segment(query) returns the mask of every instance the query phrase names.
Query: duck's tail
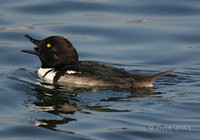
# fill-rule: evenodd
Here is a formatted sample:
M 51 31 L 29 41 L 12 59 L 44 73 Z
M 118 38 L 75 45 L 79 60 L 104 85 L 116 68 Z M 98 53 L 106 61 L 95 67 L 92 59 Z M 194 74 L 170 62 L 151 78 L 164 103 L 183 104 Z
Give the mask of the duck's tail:
M 145 76 L 143 81 L 141 83 L 141 80 L 138 84 L 138 85 L 135 86 L 138 87 L 136 86 L 141 87 L 153 87 L 153 82 L 158 78 L 166 75 L 170 73 L 176 69 L 172 69 L 170 70 L 169 70 L 155 74 L 151 75 Z
M 146 77 L 148 78 L 153 82 L 158 78 L 166 75 L 170 73 L 176 69 L 172 69 L 170 70 L 169 70 L 155 74 L 147 76 Z

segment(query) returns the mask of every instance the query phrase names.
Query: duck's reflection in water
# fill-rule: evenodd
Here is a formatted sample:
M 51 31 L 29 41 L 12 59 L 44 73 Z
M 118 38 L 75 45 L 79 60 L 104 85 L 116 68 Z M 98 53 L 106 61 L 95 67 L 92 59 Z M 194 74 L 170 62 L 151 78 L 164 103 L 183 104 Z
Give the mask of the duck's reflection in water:
M 73 121 L 78 121 L 77 118 L 73 118 L 74 113 L 88 114 L 92 114 L 93 111 L 104 112 L 130 112 L 134 110 L 133 108 L 124 110 L 122 109 L 114 109 L 103 103 L 113 102 L 117 102 L 123 100 L 128 100 L 132 98 L 144 98 L 155 94 L 159 94 L 161 93 L 156 93 L 153 88 L 131 89 L 115 89 L 117 88 L 110 89 L 105 89 L 97 90 L 97 88 L 91 89 L 87 89 L 63 87 L 56 86 L 45 84 L 39 84 L 41 85 L 36 85 L 33 90 L 37 93 L 36 96 L 37 100 L 34 103 L 35 107 L 36 105 L 38 109 L 39 110 L 43 112 L 47 112 L 54 115 L 59 116 L 59 120 L 54 118 L 52 119 L 37 119 L 35 125 L 50 129 L 52 130 L 75 135 L 78 135 L 73 132 L 60 130 L 56 127 L 62 124 L 66 124 Z M 93 101 L 91 100 L 84 102 L 84 98 L 80 98 L 83 97 L 88 97 L 93 95 L 91 94 L 97 94 L 94 92 L 98 92 L 97 96 L 99 95 L 102 96 L 101 91 L 103 91 L 105 96 L 101 98 L 102 97 L 96 97 L 98 98 L 98 103 L 95 103 L 94 99 Z M 117 94 L 118 92 L 118 96 L 114 96 L 116 92 Z M 124 96 L 124 93 L 126 93 L 126 96 Z M 108 95 L 112 93 L 112 96 Z M 105 92 L 109 92 L 107 93 L 105 95 Z M 62 119 L 60 119 L 61 116 Z

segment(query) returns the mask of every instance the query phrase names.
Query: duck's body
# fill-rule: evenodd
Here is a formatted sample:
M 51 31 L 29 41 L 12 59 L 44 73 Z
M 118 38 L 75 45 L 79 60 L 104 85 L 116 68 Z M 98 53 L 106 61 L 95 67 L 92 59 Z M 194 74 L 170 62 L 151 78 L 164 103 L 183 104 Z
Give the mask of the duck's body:
M 169 73 L 174 70 L 170 70 L 153 75 L 147 76 L 141 76 L 129 73 L 122 69 L 107 65 L 94 62 L 84 61 L 78 61 L 78 55 L 75 49 L 70 42 L 66 39 L 62 37 L 58 36 L 53 36 L 41 41 L 40 40 L 36 40 L 26 35 L 29 40 L 38 46 L 35 51 L 25 50 L 21 50 L 24 52 L 33 54 L 38 55 L 42 63 L 42 67 L 38 71 L 38 75 L 40 79 L 46 82 L 53 84 L 57 84 L 66 86 L 81 87 L 109 87 L 128 88 L 151 87 L 153 86 L 153 82 L 159 77 L 163 76 Z
M 40 68 L 38 71 L 38 75 L 40 79 L 48 83 L 54 84 L 65 85 L 63 86 L 84 87 L 109 87 L 128 88 L 149 87 L 153 87 L 153 83 L 155 79 L 168 73 L 172 71 L 172 70 L 161 73 L 155 75 L 147 76 L 141 76 L 133 74 L 131 74 L 121 69 L 111 66 L 94 62 L 86 61 L 80 61 L 80 63 L 76 65 L 63 67 L 62 69 L 57 70 L 53 68 Z

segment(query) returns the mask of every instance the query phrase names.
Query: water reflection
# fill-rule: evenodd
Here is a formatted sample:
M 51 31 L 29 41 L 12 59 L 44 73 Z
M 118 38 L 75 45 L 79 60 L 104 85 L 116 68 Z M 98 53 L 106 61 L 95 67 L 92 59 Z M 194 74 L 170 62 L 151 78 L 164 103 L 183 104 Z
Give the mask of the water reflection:
M 63 131 L 58 128 L 58 125 L 63 125 L 73 121 L 78 121 L 76 116 L 75 118 L 72 117 L 76 114 L 74 113 L 88 114 L 92 114 L 96 112 L 96 111 L 101 112 L 129 112 L 134 111 L 134 108 L 126 109 L 121 108 L 117 109 L 112 108 L 112 103 L 117 102 L 116 103 L 121 101 L 126 102 L 130 101 L 133 98 L 143 98 L 151 96 L 156 94 L 160 94 L 161 93 L 156 93 L 153 88 L 131 89 L 109 89 L 105 90 L 105 89 L 94 92 L 93 89 L 79 89 L 72 91 L 68 89 L 61 87 L 55 87 L 51 89 L 49 89 L 49 87 L 53 85 L 48 85 L 48 88 L 43 85 L 43 87 L 41 83 L 41 85 L 34 85 L 33 89 L 36 93 L 35 97 L 36 95 L 37 100 L 32 103 L 36 106 L 37 106 L 38 110 L 45 112 L 61 117 L 61 119 L 51 118 L 53 119 L 46 119 L 42 118 L 37 120 L 35 125 L 39 126 L 56 131 L 63 132 L 61 133 L 65 133 L 76 134 L 73 132 L 68 132 L 67 130 Z M 94 100 L 90 100 L 86 98 L 91 98 L 92 94 L 98 94 L 94 97 L 97 101 L 94 105 Z M 106 96 L 100 97 L 103 94 L 100 92 L 107 92 Z M 120 95 L 114 96 L 115 93 L 120 93 Z M 123 92 L 127 94 L 124 96 Z M 111 104 L 110 105 L 106 103 L 111 103 Z

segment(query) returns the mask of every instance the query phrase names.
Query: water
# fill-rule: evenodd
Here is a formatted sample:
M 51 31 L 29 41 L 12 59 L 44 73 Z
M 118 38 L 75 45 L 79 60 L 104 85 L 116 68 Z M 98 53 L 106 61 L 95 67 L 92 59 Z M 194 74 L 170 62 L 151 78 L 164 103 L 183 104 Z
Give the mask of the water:
M 200 54 L 200 0 L 170 0 L 166 1 L 158 0 L 153 0 L 150 2 L 147 0 L 112 0 L 108 1 L 104 0 L 65 0 L 61 1 L 45 0 L 41 1 L 37 0 L 31 1 L 21 0 L 17 1 L 11 0 L 1 0 L 0 13 L 0 139 L 13 139 L 17 140 L 30 139 L 113 139 L 157 139 L 161 140 L 168 139 L 199 139 L 200 133 L 199 104 L 200 106 Z M 154 89 L 145 89 L 133 91 L 120 91 L 104 90 L 93 92 L 84 91 L 70 92 L 60 89 L 48 89 L 38 85 L 39 81 L 36 72 L 40 65 L 38 58 L 19 52 L 23 49 L 30 49 L 34 47 L 23 35 L 28 34 L 38 39 L 42 39 L 52 35 L 59 35 L 67 37 L 77 49 L 80 60 L 91 60 L 123 68 L 132 73 L 144 75 L 159 72 L 170 69 L 176 68 L 176 71 L 169 75 L 156 80 Z

